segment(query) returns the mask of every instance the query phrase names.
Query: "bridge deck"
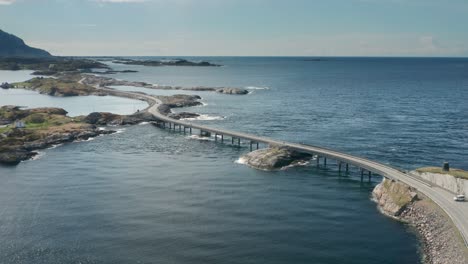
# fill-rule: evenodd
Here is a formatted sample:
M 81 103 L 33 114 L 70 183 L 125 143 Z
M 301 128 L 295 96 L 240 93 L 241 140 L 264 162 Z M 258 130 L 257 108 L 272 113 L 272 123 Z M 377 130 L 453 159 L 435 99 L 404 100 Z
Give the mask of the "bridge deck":
M 420 178 L 387 165 L 364 158 L 321 147 L 287 142 L 259 136 L 224 129 L 212 128 L 207 126 L 196 124 L 186 121 L 173 119 L 164 115 L 159 112 L 158 108 L 162 103 L 159 99 L 148 95 L 139 93 L 118 91 L 113 89 L 103 88 L 115 95 L 134 98 L 147 101 L 150 105 L 146 110 L 161 121 L 197 129 L 214 134 L 224 135 L 263 143 L 271 145 L 285 146 L 295 150 L 333 159 L 339 162 L 350 164 L 355 166 L 391 179 L 397 180 L 417 189 L 435 202 L 447 213 L 461 233 L 467 247 L 468 247 L 468 203 L 455 203 L 452 199 L 453 195 L 440 187 L 432 185 Z

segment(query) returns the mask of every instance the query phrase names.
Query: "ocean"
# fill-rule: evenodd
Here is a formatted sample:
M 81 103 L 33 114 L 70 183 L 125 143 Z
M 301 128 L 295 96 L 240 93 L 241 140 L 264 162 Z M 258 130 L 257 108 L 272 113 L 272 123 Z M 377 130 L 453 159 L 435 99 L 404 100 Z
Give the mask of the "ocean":
M 411 228 L 381 214 L 371 199 L 371 191 L 382 178 L 377 177 L 361 182 L 357 171 L 341 176 L 331 160 L 326 167 L 313 164 L 272 172 L 254 170 L 235 161 L 250 150 L 247 141 L 239 148 L 142 124 L 134 126 L 114 127 L 120 133 L 98 137 L 90 141 L 71 143 L 41 151 L 38 157 L 14 167 L 0 167 L 0 263 L 331 263 L 418 263 L 420 259 L 418 238 Z M 175 110 L 202 113 L 202 118 L 194 122 L 291 141 L 328 147 L 365 157 L 408 170 L 423 166 L 439 166 L 446 160 L 454 167 L 468 169 L 468 59 L 438 58 L 323 58 L 319 60 L 297 57 L 183 57 L 192 60 L 206 60 L 224 67 L 151 67 L 111 64 L 115 70 L 135 70 L 139 73 L 117 73 L 114 78 L 177 86 L 221 86 L 247 88 L 251 93 L 239 96 L 202 92 L 173 91 L 128 87 L 115 88 L 163 95 L 189 93 L 201 95 L 204 105 Z M 0 90 L 0 104 L 18 104 L 26 106 L 43 106 L 48 103 L 65 108 L 71 115 L 99 111 L 126 113 L 145 107 L 141 102 L 119 98 L 99 97 L 94 102 L 86 98 L 55 98 L 21 90 L 27 97 Z M 2 71 L 0 80 L 28 78 L 29 72 L 17 77 Z

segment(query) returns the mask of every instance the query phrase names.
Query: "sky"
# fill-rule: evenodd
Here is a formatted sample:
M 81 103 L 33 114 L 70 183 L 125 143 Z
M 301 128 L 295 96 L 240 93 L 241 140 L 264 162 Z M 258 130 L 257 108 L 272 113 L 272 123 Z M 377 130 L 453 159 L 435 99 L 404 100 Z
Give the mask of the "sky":
M 23 38 L 29 45 L 46 49 L 55 55 L 80 56 L 102 55 L 111 56 L 301 56 L 413 56 L 468 57 L 468 0 L 0 0 L 0 29 Z

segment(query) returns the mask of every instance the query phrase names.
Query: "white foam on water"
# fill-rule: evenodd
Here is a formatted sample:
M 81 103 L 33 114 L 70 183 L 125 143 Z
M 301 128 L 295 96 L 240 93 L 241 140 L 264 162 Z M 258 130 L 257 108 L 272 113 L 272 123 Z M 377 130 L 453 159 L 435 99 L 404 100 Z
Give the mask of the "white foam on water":
M 243 164 L 243 165 L 247 164 L 247 162 L 246 158 L 242 157 L 241 157 L 234 162 L 238 164 Z
M 210 137 L 202 137 L 198 135 L 192 135 L 187 138 L 198 140 L 205 141 L 212 141 L 215 140 Z
M 296 161 L 298 162 L 293 162 L 293 163 L 287 166 L 282 167 L 281 170 L 285 170 L 289 168 L 295 167 L 299 167 L 306 166 L 310 164 L 310 161 Z
M 150 123 L 148 122 L 142 122 L 137 125 L 146 125 Z
M 270 88 L 266 86 L 262 87 L 254 86 L 248 86 L 246 87 L 245 88 L 245 89 L 254 90 L 269 90 Z
M 86 142 L 90 141 L 95 140 L 95 137 L 91 137 L 87 139 L 77 140 L 73 141 L 77 143 L 80 142 Z
M 49 149 L 54 149 L 64 144 L 62 143 L 58 144 L 55 144 L 50 147 L 46 148 Z
M 123 128 L 120 128 L 119 130 L 118 128 L 114 134 L 118 134 L 122 133 L 127 129 Z
M 180 120 L 199 120 L 206 121 L 219 120 L 223 120 L 226 118 L 222 116 L 213 116 L 202 114 L 197 117 L 193 118 L 184 118 Z
M 42 158 L 44 156 L 45 156 L 46 153 L 41 151 L 36 151 L 34 152 L 38 153 L 29 160 L 38 160 Z

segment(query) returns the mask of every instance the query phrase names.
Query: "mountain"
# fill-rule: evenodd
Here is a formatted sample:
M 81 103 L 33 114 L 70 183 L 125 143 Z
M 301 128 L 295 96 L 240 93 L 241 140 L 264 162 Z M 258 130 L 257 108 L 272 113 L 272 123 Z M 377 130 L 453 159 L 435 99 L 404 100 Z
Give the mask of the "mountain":
M 0 30 L 0 57 L 51 57 L 52 55 L 48 52 L 44 50 L 36 48 L 31 47 L 25 44 L 23 40 L 16 36 Z

